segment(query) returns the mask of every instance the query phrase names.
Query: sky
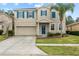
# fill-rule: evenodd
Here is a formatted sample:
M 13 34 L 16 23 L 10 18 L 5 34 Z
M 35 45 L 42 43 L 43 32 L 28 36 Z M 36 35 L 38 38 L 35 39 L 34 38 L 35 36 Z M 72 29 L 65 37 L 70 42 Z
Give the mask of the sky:
M 0 8 L 6 10 L 12 10 L 18 8 L 33 8 L 40 7 L 44 5 L 47 5 L 49 3 L 0 3 Z M 75 3 L 74 13 L 73 11 L 73 13 L 69 12 L 66 13 L 66 16 L 72 16 L 74 20 L 78 17 L 79 17 L 79 3 Z

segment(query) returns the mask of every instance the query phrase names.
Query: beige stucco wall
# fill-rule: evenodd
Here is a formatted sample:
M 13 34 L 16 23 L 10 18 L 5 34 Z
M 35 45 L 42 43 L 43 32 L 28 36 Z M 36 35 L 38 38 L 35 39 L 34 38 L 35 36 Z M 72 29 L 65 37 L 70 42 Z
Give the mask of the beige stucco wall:
M 60 33 L 61 31 L 59 30 L 60 18 L 59 18 L 59 15 L 58 12 L 56 10 L 50 10 L 50 8 L 47 8 L 47 7 L 46 8 L 43 8 L 43 7 L 42 8 L 36 8 L 36 9 L 19 9 L 14 11 L 14 15 L 15 15 L 15 35 L 17 35 L 17 33 L 22 34 L 24 33 L 25 34 L 26 30 L 29 31 L 27 32 L 29 36 L 29 33 L 31 33 L 31 30 L 32 32 L 36 32 L 33 35 L 36 34 L 36 35 L 40 35 L 40 24 L 39 23 L 47 23 L 48 25 L 47 25 L 48 27 L 47 27 L 49 32 L 52 32 L 52 33 Z M 32 10 L 35 10 L 35 15 L 34 16 L 35 16 L 35 18 L 28 18 L 25 16 L 25 18 L 18 18 L 16 17 L 16 11 L 20 10 L 19 11 L 25 11 L 26 13 L 27 11 L 32 11 Z M 28 25 L 29 27 L 33 27 L 34 28 L 33 30 L 31 28 L 30 31 L 28 29 L 25 29 L 25 28 L 19 28 L 19 29 L 17 29 L 17 26 L 24 26 L 27 27 Z M 65 25 L 65 16 L 63 21 L 62 24 L 63 24 L 63 30 L 62 31 L 64 34 L 66 30 L 66 25 Z M 40 14 L 41 10 L 47 10 L 47 16 L 41 16 L 41 13 Z M 56 12 L 56 18 L 51 18 L 51 13 L 52 11 Z M 55 24 L 55 30 L 51 30 L 51 24 Z M 21 31 L 24 31 L 24 32 L 21 32 Z M 27 14 L 25 13 L 25 15 Z M 33 31 L 35 29 L 35 31 Z M 18 32 L 18 31 L 20 31 Z M 20 33 L 19 33 L 20 32 Z M 27 34 L 26 35 L 27 35 Z
M 53 9 L 54 10 L 50 10 L 50 8 L 38 8 L 37 11 L 38 9 L 37 16 L 38 23 L 49 23 L 49 32 L 56 33 L 61 33 L 61 30 L 59 30 L 59 26 L 60 22 L 59 13 L 58 15 L 59 12 Z M 63 18 L 62 24 L 63 28 L 62 27 L 62 32 L 65 33 L 66 29 L 65 18 L 65 14 L 64 16 L 64 20 Z M 41 12 L 41 10 L 47 10 L 47 16 L 40 16 Z M 51 12 L 56 12 L 56 18 L 52 18 L 51 16 Z M 55 30 L 51 30 L 51 24 L 52 24 L 56 25 L 54 26 L 55 28 Z M 40 33 L 40 32 L 39 31 L 39 33 Z
M 14 11 L 15 21 L 15 26 L 36 26 L 36 12 L 35 9 L 24 9 L 20 10 L 20 8 L 19 11 L 24 11 L 25 13 L 24 14 L 24 18 L 19 18 L 15 17 L 18 16 L 16 14 L 18 13 L 16 13 L 18 10 Z M 34 10 L 35 11 L 34 14 L 34 18 L 28 18 L 26 17 L 27 13 L 25 12 L 29 11 L 33 11 Z
M 37 11 L 37 20 L 40 22 L 42 19 L 43 21 L 46 20 L 50 21 L 50 12 L 49 8 L 38 8 Z M 47 10 L 47 16 L 41 16 L 41 10 Z
M 17 9 L 14 13 L 15 17 L 15 35 L 36 35 L 36 10 L 34 9 L 24 9 L 20 10 L 19 8 L 19 11 L 25 11 L 23 12 L 32 11 L 34 10 L 35 11 L 34 14 L 34 18 L 27 18 L 26 15 L 27 17 L 27 13 L 24 13 L 25 16 L 23 17 L 25 18 L 17 18 L 16 15 L 17 10 L 18 11 Z
M 0 24 L 0 30 L 2 30 L 2 24 Z

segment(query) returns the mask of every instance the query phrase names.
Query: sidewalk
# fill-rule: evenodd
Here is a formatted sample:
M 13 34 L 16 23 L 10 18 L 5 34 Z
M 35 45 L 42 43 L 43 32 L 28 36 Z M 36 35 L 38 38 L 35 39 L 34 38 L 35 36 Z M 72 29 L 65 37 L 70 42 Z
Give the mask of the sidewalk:
M 79 46 L 79 44 L 35 44 L 38 46 Z

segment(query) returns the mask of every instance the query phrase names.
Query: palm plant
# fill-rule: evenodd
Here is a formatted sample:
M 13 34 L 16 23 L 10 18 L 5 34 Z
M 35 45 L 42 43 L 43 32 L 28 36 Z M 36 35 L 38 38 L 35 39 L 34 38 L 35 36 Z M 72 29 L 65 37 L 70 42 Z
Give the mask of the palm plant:
M 59 13 L 60 20 L 61 28 L 61 38 L 63 33 L 62 32 L 62 22 L 64 19 L 65 15 L 67 11 L 71 11 L 73 14 L 74 8 L 75 5 L 72 3 L 58 3 L 56 4 L 51 6 L 51 9 L 54 9 L 58 11 Z
M 8 14 L 12 19 L 12 28 L 14 33 L 14 13 L 12 11 L 9 13 Z
M 14 34 L 14 13 L 12 11 L 8 12 L 10 11 L 6 12 L 5 12 L 11 19 L 12 17 L 12 31 Z M 8 33 L 9 26 L 7 29 L 7 33 Z M 7 35 L 7 36 L 8 36 L 9 35 Z

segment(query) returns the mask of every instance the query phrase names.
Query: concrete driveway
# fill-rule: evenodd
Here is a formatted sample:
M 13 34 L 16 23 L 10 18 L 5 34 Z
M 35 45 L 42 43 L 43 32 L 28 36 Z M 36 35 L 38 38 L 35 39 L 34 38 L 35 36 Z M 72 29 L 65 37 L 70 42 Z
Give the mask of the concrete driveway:
M 1 42 L 0 43 L 0 55 L 48 55 L 45 53 L 35 46 L 35 41 L 36 37 L 34 36 L 13 36 L 15 37 L 11 37 Z

